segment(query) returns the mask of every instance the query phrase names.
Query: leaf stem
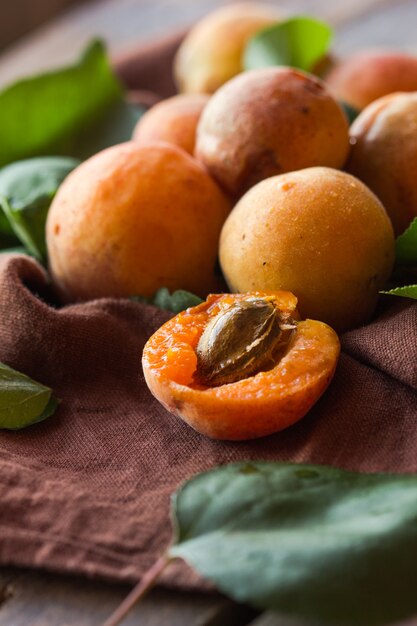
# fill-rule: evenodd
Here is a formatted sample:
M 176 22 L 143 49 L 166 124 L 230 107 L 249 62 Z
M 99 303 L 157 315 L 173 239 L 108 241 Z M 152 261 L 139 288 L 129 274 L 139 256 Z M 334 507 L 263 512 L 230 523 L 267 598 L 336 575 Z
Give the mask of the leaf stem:
M 126 597 L 113 613 L 101 626 L 117 626 L 127 615 L 136 603 L 141 600 L 154 585 L 161 574 L 170 563 L 173 560 L 165 554 L 152 565 L 137 584 Z

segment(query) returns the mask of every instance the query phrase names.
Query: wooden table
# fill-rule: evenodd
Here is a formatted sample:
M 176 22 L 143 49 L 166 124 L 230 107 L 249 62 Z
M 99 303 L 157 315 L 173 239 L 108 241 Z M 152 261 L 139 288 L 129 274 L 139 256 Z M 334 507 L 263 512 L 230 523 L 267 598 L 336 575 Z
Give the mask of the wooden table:
M 188 24 L 211 9 L 226 3 L 222 0 L 103 0 L 84 3 L 26 37 L 0 55 L 0 85 L 37 70 L 51 67 L 51 58 L 54 65 L 70 61 L 92 36 L 101 35 L 108 41 L 112 54 L 117 54 L 137 42 Z M 127 587 L 94 582 L 83 579 L 4 567 L 0 572 L 0 626 L 98 626 L 112 611 L 129 591 Z M 334 50 L 341 54 L 360 48 L 382 46 L 417 52 L 417 0 L 280 0 L 278 5 L 295 13 L 307 13 L 326 19 L 335 27 L 337 34 Z M 250 608 L 238 605 L 219 595 L 195 594 L 184 594 L 157 588 L 130 615 L 123 623 L 129 626 L 302 626 L 269 613 L 259 615 Z M 404 622 L 400 626 L 417 625 L 417 619 Z

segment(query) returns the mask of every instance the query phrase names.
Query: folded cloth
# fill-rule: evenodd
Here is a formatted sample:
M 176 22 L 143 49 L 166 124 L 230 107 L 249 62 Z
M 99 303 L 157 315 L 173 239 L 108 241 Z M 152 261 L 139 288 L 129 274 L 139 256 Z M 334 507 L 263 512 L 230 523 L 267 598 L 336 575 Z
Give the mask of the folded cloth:
M 50 419 L 18 432 L 0 431 L 0 562 L 99 577 L 112 580 L 136 581 L 164 550 L 170 541 L 169 496 L 186 477 L 219 464 L 250 459 L 307 461 L 360 470 L 406 472 L 417 471 L 417 435 L 416 418 L 417 396 L 417 305 L 398 299 L 372 323 L 342 336 L 343 351 L 335 377 L 328 391 L 304 419 L 286 431 L 262 439 L 241 443 L 213 441 L 202 436 L 163 409 L 148 391 L 141 370 L 141 353 L 146 340 L 170 315 L 164 311 L 126 299 L 104 299 L 58 308 L 51 305 L 47 273 L 30 257 L 4 254 L 0 256 L 0 361 L 53 388 L 62 403 Z M 201 588 L 201 581 L 184 566 L 166 572 L 165 583 L 188 588 Z

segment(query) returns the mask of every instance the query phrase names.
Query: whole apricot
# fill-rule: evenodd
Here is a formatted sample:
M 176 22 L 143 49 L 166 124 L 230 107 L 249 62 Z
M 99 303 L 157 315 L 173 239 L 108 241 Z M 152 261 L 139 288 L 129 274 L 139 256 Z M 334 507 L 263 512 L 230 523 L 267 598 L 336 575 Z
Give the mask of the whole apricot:
M 224 83 L 243 70 L 242 59 L 245 46 L 248 41 L 255 33 L 280 19 L 280 13 L 273 5 L 250 2 L 244 2 L 222 7 L 212 12 L 198 22 L 190 31 L 182 43 L 176 55 L 174 62 L 174 75 L 180 91 L 188 93 L 213 93 Z
M 417 93 L 399 93 L 386 96 L 369 105 L 357 118 L 351 128 L 351 138 L 352 148 L 348 169 L 370 187 L 382 202 L 390 217 L 397 235 L 403 232 L 417 214 Z
M 334 64 L 331 70 L 326 77 L 326 82 L 335 97 L 360 110 L 364 108 L 376 99 L 394 92 L 401 91 L 408 92 L 417 91 L 417 57 L 404 53 L 388 51 L 369 50 L 367 51 L 359 52 Z
M 164 143 L 141 146 L 128 142 L 104 150 L 83 163 L 70 174 L 59 189 L 50 208 L 47 221 L 47 243 L 51 276 L 65 300 L 86 300 L 98 297 L 142 295 L 148 296 L 162 286 L 172 290 L 182 288 L 203 295 L 212 289 L 219 234 L 230 207 L 222 193 L 200 164 L 181 149 Z
M 285 292 L 252 292 L 244 294 L 228 294 L 210 295 L 206 302 L 181 313 L 162 326 L 148 341 L 144 349 L 142 362 L 145 379 L 151 391 L 167 410 L 177 415 L 200 433 L 216 439 L 241 440 L 261 437 L 284 429 L 302 418 L 325 391 L 333 376 L 340 351 L 339 341 L 335 332 L 326 324 L 311 320 L 299 321 L 296 309 L 297 300 L 293 294 Z
M 156 141 L 165 141 L 181 148 L 192 155 L 194 151 L 197 125 L 202 112 L 209 99 L 209 95 L 201 94 L 180 94 L 162 101 L 155 105 L 141 117 L 137 124 L 132 137 L 133 141 L 141 145 Z
M 196 155 L 222 187 L 232 194 L 238 196 L 264 178 L 290 171 L 317 165 L 323 165 L 337 168 L 342 167 L 347 157 L 349 148 L 347 120 L 339 105 L 327 91 L 323 82 L 313 76 L 294 69 L 270 67 L 243 73 L 230 81 L 213 95 L 203 112 L 197 130 Z
M 365 323 L 371 316 L 375 308 L 379 292 L 384 286 L 391 272 L 394 259 L 394 237 L 391 223 L 380 201 L 363 183 L 350 175 L 330 168 L 316 167 L 273 177 L 259 183 L 242 197 L 225 222 L 220 239 L 220 262 L 227 282 L 232 291 L 269 290 L 287 290 L 297 295 L 301 317 L 322 320 L 340 332 Z

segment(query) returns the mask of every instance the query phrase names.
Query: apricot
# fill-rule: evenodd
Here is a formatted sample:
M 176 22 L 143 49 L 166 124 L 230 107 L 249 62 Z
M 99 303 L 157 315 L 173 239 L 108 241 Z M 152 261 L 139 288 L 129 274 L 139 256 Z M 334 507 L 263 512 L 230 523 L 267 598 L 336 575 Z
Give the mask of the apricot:
M 244 50 L 247 42 L 255 33 L 280 19 L 280 14 L 273 5 L 248 2 L 222 7 L 214 11 L 202 19 L 191 29 L 179 48 L 174 61 L 174 75 L 180 91 L 188 93 L 213 93 L 224 83 L 243 70 L 242 59 Z
M 181 148 L 192 155 L 194 151 L 197 124 L 203 110 L 209 99 L 206 94 L 184 94 L 174 96 L 162 101 L 154 106 L 141 117 L 137 124 L 132 137 L 133 141 L 141 145 L 156 141 L 165 141 Z
M 83 163 L 70 174 L 59 189 L 50 208 L 47 221 L 47 245 L 52 279 L 65 300 L 88 300 L 96 297 L 142 295 L 148 296 L 164 285 L 170 290 L 185 289 L 204 296 L 215 285 L 214 271 L 220 230 L 230 208 L 228 202 L 202 166 L 180 148 L 162 143 L 139 146 L 131 141 L 104 150 Z
M 379 291 L 383 288 L 391 272 L 394 259 L 394 237 L 391 223 L 380 201 L 364 184 L 349 174 L 328 168 L 316 167 L 273 177 L 261 182 L 244 195 L 231 212 L 223 227 L 220 240 L 220 261 L 226 281 L 232 291 L 269 290 L 288 290 L 297 295 L 301 317 L 323 320 L 340 332 L 360 325 L 368 321 L 375 309 Z
M 351 127 L 351 136 L 352 150 L 348 169 L 370 187 L 382 202 L 390 217 L 396 234 L 402 233 L 417 214 L 417 93 L 398 93 L 383 97 L 371 104 L 360 114 Z
M 334 373 L 340 350 L 338 337 L 330 327 L 320 322 L 309 320 L 297 322 L 296 299 L 292 293 L 279 292 L 210 295 L 206 302 L 181 313 L 163 325 L 148 341 L 144 349 L 142 362 L 145 379 L 151 391 L 167 410 L 180 417 L 197 431 L 214 439 L 237 440 L 257 438 L 277 432 L 295 423 L 305 415 L 326 389 Z M 224 370 L 226 383 L 219 379 L 206 382 L 207 363 L 202 375 L 200 368 L 201 350 L 214 371 Z M 268 354 L 267 362 L 259 351 L 259 345 Z M 247 368 L 255 360 L 258 367 Z M 275 351 L 269 339 L 272 333 Z M 236 375 L 230 380 L 231 372 Z
M 203 112 L 197 129 L 196 156 L 225 190 L 237 197 L 261 180 L 271 176 L 316 165 L 323 165 L 337 168 L 342 167 L 347 157 L 349 148 L 347 119 L 339 105 L 327 91 L 323 82 L 313 76 L 294 69 L 272 67 L 246 72 L 231 80 L 213 95 Z
M 408 92 L 417 91 L 417 57 L 404 53 L 388 51 L 368 50 L 353 55 L 336 63 L 326 77 L 326 82 L 334 96 L 360 110 L 364 108 L 376 99 L 394 92 L 401 91 Z

